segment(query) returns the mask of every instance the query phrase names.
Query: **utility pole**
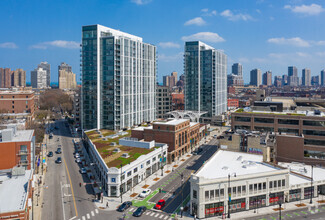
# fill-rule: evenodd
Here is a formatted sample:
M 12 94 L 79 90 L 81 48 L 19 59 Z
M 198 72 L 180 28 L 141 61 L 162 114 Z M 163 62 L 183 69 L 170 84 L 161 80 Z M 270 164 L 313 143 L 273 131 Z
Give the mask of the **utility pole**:
M 312 204 L 313 190 L 313 164 L 311 167 L 311 191 L 310 204 Z

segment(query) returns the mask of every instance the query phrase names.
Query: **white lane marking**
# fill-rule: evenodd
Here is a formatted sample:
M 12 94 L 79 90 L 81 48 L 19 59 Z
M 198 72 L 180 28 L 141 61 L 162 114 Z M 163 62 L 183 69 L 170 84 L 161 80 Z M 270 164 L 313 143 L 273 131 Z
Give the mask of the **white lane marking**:
M 169 216 L 165 216 L 164 220 L 166 220 L 168 217 Z
M 63 219 L 65 220 L 66 219 L 65 215 L 64 204 L 64 200 L 63 202 L 64 198 L 62 190 L 62 182 L 60 182 L 61 188 L 61 195 L 62 201 L 63 215 Z
M 147 215 L 148 215 L 151 213 L 149 212 L 144 213 Z
M 95 209 L 96 214 L 100 213 L 98 211 L 98 209 Z
M 159 215 L 159 213 L 157 213 L 154 217 L 160 216 Z
M 76 218 L 76 216 L 73 217 L 68 220 L 72 220 Z
M 85 216 L 82 216 L 82 220 L 86 220 Z
M 87 219 L 90 219 L 90 216 L 87 212 L 86 217 L 87 215 Z
M 164 215 L 160 215 L 159 217 L 160 219 L 164 217 Z
M 151 213 L 150 216 L 152 216 L 156 213 Z
M 94 212 L 92 211 L 91 210 L 91 215 L 94 216 L 95 216 Z

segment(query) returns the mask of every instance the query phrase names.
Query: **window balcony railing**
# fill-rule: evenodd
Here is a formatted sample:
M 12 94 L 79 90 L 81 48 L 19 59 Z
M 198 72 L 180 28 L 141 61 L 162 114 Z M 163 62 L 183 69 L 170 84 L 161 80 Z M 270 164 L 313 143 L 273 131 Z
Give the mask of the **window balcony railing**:
M 19 150 L 19 155 L 27 155 L 28 153 L 28 151 L 26 150 Z
M 24 165 L 28 165 L 29 164 L 28 160 L 20 160 L 19 163 L 19 165 L 24 166 Z

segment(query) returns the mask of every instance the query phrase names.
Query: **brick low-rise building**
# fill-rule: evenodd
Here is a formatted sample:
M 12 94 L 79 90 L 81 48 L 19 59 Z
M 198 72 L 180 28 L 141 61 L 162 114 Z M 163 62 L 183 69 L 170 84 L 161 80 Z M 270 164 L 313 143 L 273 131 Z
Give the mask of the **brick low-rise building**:
M 228 99 L 228 109 L 231 108 L 238 108 L 239 106 L 239 99 Z
M 195 146 L 204 136 L 206 129 L 204 125 L 202 126 L 196 122 L 192 122 L 188 119 L 172 119 L 170 118 L 166 120 L 153 122 L 152 126 L 146 127 L 140 127 L 133 129 L 131 133 L 131 137 L 136 138 L 140 140 L 149 141 L 155 140 L 156 142 L 165 143 L 168 145 L 168 163 L 173 162 L 183 155 L 193 150 Z
M 311 164 L 321 164 L 325 165 L 325 120 L 324 113 L 317 112 L 305 112 L 303 111 L 294 113 L 292 112 L 256 112 L 236 112 L 231 114 L 231 125 L 233 130 L 242 129 L 253 131 L 272 132 L 276 133 L 276 161 L 290 162 L 293 161 L 301 162 Z
M 7 169 L 11 169 L 16 166 L 23 167 L 27 170 L 34 170 L 35 146 L 35 141 L 34 130 L 17 130 L 16 126 L 8 126 L 6 129 L 0 130 L 0 170 Z
M 35 109 L 34 98 L 34 92 L 32 91 L 15 91 L 9 90 L 11 91 L 0 91 L 0 104 L 1 102 L 0 109 L 0 113 L 11 113 L 15 114 L 20 113 L 28 113 L 33 117 Z

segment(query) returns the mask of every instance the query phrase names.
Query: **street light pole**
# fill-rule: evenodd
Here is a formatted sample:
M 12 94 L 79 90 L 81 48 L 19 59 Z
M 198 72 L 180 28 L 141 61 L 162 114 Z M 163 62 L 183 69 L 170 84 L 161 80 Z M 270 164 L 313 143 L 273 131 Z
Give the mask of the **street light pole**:
M 280 200 L 279 205 L 279 219 L 281 220 L 281 207 L 282 205 Z
M 310 167 L 312 168 L 311 171 L 311 191 L 310 204 L 312 204 L 313 190 L 313 165 Z
M 162 150 L 161 155 L 161 176 L 163 176 L 163 163 L 164 159 L 163 148 L 163 144 L 161 147 Z
M 122 163 L 121 165 L 121 173 L 120 174 L 121 178 L 120 176 L 121 182 L 120 189 L 121 203 L 123 203 L 122 194 L 122 189 L 123 191 L 122 186 Z

